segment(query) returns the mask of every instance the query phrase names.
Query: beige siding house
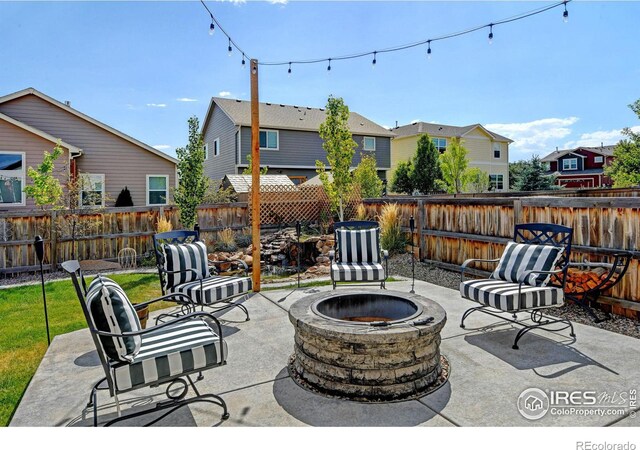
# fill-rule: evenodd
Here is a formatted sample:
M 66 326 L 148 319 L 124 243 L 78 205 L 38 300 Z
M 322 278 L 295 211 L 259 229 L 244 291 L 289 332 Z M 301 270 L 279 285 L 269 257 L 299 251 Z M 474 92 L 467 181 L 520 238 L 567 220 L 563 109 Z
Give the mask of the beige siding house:
M 387 174 L 387 179 L 392 179 L 393 174 L 400 161 L 407 161 L 414 156 L 417 146 L 417 142 L 420 136 L 425 133 L 429 135 L 438 149 L 443 152 L 452 138 L 456 137 L 460 138 L 463 145 L 468 151 L 469 166 L 479 168 L 490 175 L 493 190 L 502 191 L 508 189 L 508 162 L 509 144 L 514 141 L 493 132 L 478 124 L 461 127 L 421 122 L 416 122 L 409 125 L 397 127 L 392 130 L 396 135 L 391 141 L 391 168 Z
M 134 206 L 161 205 L 171 202 L 170 188 L 176 185 L 176 166 L 177 160 L 74 109 L 70 105 L 58 101 L 34 89 L 30 88 L 0 98 L 0 211 L 10 211 L 34 207 L 33 202 L 26 198 L 22 190 L 28 182 L 26 171 L 29 166 L 34 167 L 42 162 L 43 152 L 51 150 L 59 139 L 66 153 L 55 163 L 60 181 L 66 181 L 69 175 L 82 177 L 86 181 L 87 189 L 97 194 L 95 202 L 108 206 L 112 206 L 120 191 L 126 186 L 130 190 Z

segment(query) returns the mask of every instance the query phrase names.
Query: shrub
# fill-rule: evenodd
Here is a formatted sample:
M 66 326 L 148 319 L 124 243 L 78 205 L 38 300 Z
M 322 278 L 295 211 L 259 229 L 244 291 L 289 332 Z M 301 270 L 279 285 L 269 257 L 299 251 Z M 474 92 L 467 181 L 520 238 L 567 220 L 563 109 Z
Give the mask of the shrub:
M 362 221 L 364 221 L 369 220 L 368 213 L 364 204 L 360 203 L 357 207 L 355 216 L 355 220 Z
M 125 186 L 121 191 L 117 198 L 115 203 L 115 207 L 130 207 L 134 206 L 130 191 L 129 191 L 127 186 Z
M 235 242 L 239 248 L 245 248 L 252 244 L 252 232 L 251 228 L 247 227 L 235 236 Z
M 173 230 L 172 224 L 170 220 L 163 216 L 161 216 L 160 218 L 159 216 L 156 226 L 156 231 L 157 233 L 161 233 L 171 231 Z
M 227 228 L 217 233 L 217 240 L 213 247 L 217 251 L 231 252 L 236 251 L 238 247 L 235 241 L 235 233 L 231 228 Z
M 383 207 L 381 213 L 378 218 L 381 230 L 381 245 L 383 249 L 388 250 L 392 254 L 403 252 L 406 244 L 406 235 L 401 231 L 400 214 L 400 210 L 397 204 L 393 203 L 386 203 Z

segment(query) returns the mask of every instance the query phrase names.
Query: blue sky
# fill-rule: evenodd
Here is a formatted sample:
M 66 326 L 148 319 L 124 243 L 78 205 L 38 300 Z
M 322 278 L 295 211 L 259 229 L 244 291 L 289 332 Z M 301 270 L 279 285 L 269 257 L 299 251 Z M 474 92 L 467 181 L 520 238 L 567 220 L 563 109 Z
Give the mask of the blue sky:
M 489 45 L 486 30 L 432 44 L 432 58 L 426 59 L 426 46 L 378 56 L 376 67 L 372 69 L 371 57 L 334 63 L 329 74 L 325 63 L 294 67 L 290 77 L 286 67 L 260 67 L 260 101 L 322 107 L 330 94 L 343 97 L 350 108 L 386 127 L 418 120 L 455 125 L 482 124 L 515 140 L 509 158 L 514 161 L 566 147 L 616 143 L 623 127 L 640 125 L 628 105 L 640 96 L 640 61 L 638 57 L 640 2 L 597 2 L 575 1 L 568 4 L 569 23 L 563 23 L 561 7 L 524 20 L 495 27 L 493 43 Z M 229 57 L 226 38 L 218 31 L 209 36 L 209 16 L 199 2 L 0 2 L 0 96 L 31 86 L 57 99 L 71 101 L 73 107 L 171 155 L 187 141 L 187 119 L 193 114 L 203 119 L 211 95 L 249 99 L 249 73 L 236 50 Z M 208 1 L 216 17 L 248 55 L 266 61 L 328 57 L 389 47 L 467 29 L 548 5 L 554 2 L 228 2 Z

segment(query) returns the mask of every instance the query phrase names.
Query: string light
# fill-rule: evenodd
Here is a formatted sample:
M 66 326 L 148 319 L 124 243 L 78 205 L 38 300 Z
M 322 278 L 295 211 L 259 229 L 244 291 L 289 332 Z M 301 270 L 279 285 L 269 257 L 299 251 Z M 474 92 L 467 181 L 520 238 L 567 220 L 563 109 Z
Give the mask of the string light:
M 246 62 L 245 64 L 245 55 L 246 54 L 242 53 L 242 63 L 241 61 L 242 66 L 245 66 Z
M 215 26 L 213 22 L 213 19 L 210 25 L 209 34 L 209 35 L 213 35 L 215 31 Z
M 290 76 L 292 72 L 291 67 L 291 62 L 289 62 L 288 75 L 289 76 Z
M 404 44 L 380 50 L 364 52 L 338 56 L 292 61 L 259 62 L 258 65 L 268 66 L 289 65 L 288 74 L 293 64 L 314 64 L 328 61 L 327 71 L 331 71 L 331 62 L 337 60 L 346 60 L 359 58 L 373 54 L 372 66 L 375 67 L 377 60 L 377 53 L 387 53 L 400 51 L 427 44 L 427 56 L 430 60 L 432 51 L 431 46 L 432 42 L 449 39 L 472 33 L 488 27 L 490 28 L 489 37 L 489 43 L 492 43 L 493 37 L 493 27 L 499 25 L 517 21 L 554 9 L 560 6 L 564 6 L 563 19 L 567 23 L 568 17 L 567 3 L 574 0 L 564 0 L 556 3 L 487 24 L 474 27 L 461 31 L 435 37 L 415 42 Z M 221 33 L 222 33 L 229 39 L 228 51 L 231 56 L 233 45 L 243 56 L 243 66 L 245 54 L 239 46 L 232 40 L 230 35 L 226 32 L 214 16 L 203 0 L 199 0 L 211 17 L 210 33 L 217 26 Z

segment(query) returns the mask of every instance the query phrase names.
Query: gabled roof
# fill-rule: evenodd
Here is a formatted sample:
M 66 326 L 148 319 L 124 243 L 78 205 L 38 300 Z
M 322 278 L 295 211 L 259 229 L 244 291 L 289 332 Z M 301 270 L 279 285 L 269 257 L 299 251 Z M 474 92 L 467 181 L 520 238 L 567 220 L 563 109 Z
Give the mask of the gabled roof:
M 260 128 L 265 128 L 310 131 L 318 132 L 320 124 L 326 120 L 326 114 L 324 108 L 315 108 L 303 106 L 296 106 L 272 103 L 259 103 Z M 216 97 L 212 97 L 203 125 L 202 130 L 206 128 L 214 104 L 218 106 L 230 119 L 237 126 L 251 126 L 251 103 L 248 101 Z M 354 134 L 376 136 L 393 137 L 394 133 L 355 112 L 351 112 L 348 123 L 350 131 Z
M 23 123 L 13 118 L 2 113 L 0 113 L 0 119 L 13 125 L 29 132 L 53 143 L 57 144 L 59 140 L 47 133 Z M 82 154 L 82 150 L 77 147 L 60 140 L 61 146 L 68 149 L 70 153 L 74 155 L 78 155 Z
M 511 143 L 513 140 L 490 131 L 480 124 L 475 124 L 464 126 L 455 126 L 423 122 L 413 122 L 412 124 L 397 127 L 392 130 L 398 137 L 405 137 L 419 135 L 426 133 L 430 136 L 437 137 L 463 137 L 470 132 L 476 129 L 480 129 L 490 136 L 493 140 Z
M 295 191 L 299 189 L 297 187 L 287 175 L 260 175 L 260 179 L 261 191 L 268 191 L 272 190 L 283 191 Z M 252 183 L 252 175 L 235 175 L 231 174 L 225 176 L 225 178 L 233 188 L 236 193 L 249 193 Z
M 116 135 L 121 138 L 154 154 L 172 162 L 177 164 L 178 160 L 150 146 L 115 129 L 95 119 L 76 110 L 70 106 L 63 103 L 44 94 L 33 88 L 28 88 L 0 97 L 0 104 L 28 95 L 33 95 L 76 116 L 85 120 L 96 126 Z
M 564 156 L 568 154 L 574 154 L 580 157 L 585 158 L 585 156 L 575 152 L 582 150 L 598 154 L 604 156 L 613 156 L 615 145 L 608 145 L 610 146 L 588 147 L 578 147 L 574 149 L 570 149 L 558 150 L 552 152 L 540 160 L 543 162 L 548 162 L 555 161 Z

